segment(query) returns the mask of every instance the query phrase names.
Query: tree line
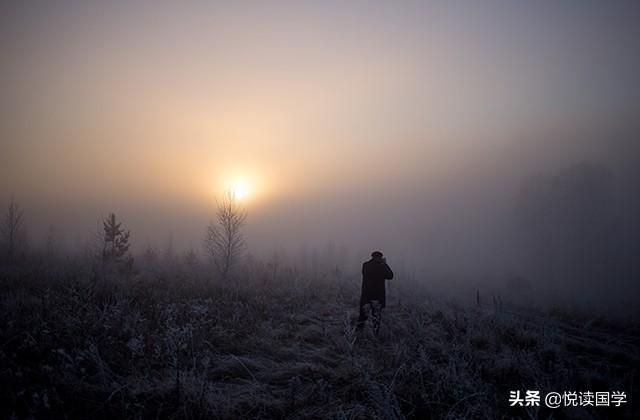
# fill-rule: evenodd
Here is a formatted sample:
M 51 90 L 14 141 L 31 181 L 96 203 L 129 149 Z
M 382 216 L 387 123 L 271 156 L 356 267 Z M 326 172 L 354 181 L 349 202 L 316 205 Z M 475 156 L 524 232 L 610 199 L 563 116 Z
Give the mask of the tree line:
M 244 255 L 246 248 L 246 238 L 243 230 L 247 219 L 247 211 L 238 201 L 233 191 L 226 191 L 216 203 L 217 207 L 215 218 L 206 226 L 203 241 L 203 248 L 206 255 L 212 262 L 215 269 L 216 276 L 224 281 L 228 280 Z M 99 250 L 94 257 L 104 268 L 113 269 L 124 272 L 131 272 L 134 268 L 134 258 L 130 251 L 131 241 L 131 232 L 123 224 L 114 212 L 110 212 L 102 221 L 102 227 L 97 236 Z M 23 209 L 12 196 L 0 225 L 0 244 L 2 248 L 2 258 L 6 264 L 13 264 L 24 258 L 27 252 L 26 227 Z M 47 232 L 47 250 L 54 246 L 53 227 Z M 192 250 L 186 255 L 189 259 L 196 260 L 196 253 Z

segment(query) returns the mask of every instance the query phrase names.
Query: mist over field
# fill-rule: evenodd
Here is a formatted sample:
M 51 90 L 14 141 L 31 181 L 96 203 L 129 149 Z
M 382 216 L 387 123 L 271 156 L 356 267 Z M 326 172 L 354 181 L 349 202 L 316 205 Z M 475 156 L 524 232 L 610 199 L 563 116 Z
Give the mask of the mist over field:
M 636 416 L 640 287 L 640 42 L 640 7 L 632 2 L 290 2 L 76 2 L 71 0 L 38 4 L 8 1 L 0 6 L 0 320 L 3 413 L 8 417 L 255 418 L 595 418 Z M 625 391 L 630 402 L 619 409 L 509 407 L 509 390 L 538 388 L 544 391 Z M 362 265 L 379 249 L 395 275 L 386 282 L 386 303 L 380 328 L 356 329 L 363 283 Z

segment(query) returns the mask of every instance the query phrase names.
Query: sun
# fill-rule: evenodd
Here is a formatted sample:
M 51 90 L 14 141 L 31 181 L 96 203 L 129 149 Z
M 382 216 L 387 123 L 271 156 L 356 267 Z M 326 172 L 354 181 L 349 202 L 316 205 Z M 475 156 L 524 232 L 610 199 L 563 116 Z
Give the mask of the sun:
M 228 183 L 226 190 L 231 194 L 234 199 L 239 200 L 246 200 L 249 196 L 252 190 L 251 185 L 247 180 L 243 179 L 237 179 Z

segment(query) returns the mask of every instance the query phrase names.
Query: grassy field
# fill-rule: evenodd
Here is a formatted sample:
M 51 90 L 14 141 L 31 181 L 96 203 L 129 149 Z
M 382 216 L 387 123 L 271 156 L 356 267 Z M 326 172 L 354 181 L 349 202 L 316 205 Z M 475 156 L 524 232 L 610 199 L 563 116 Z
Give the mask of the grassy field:
M 360 335 L 354 331 L 360 279 L 331 274 L 312 278 L 292 270 L 269 271 L 265 266 L 248 270 L 241 280 L 221 285 L 207 279 L 203 267 L 180 265 L 140 269 L 137 274 L 98 273 L 87 265 L 69 262 L 62 264 L 3 268 L 0 286 L 0 319 L 1 415 L 5 418 L 366 418 L 486 419 L 507 418 L 640 418 L 640 410 L 632 401 L 638 389 L 640 328 L 638 324 L 552 310 L 523 310 L 508 305 L 486 307 L 440 298 L 397 281 L 384 314 L 380 337 L 374 337 L 368 327 Z M 530 389 L 543 391 L 625 391 L 629 402 L 618 408 L 578 408 L 553 410 L 540 407 L 509 408 L 509 391 Z

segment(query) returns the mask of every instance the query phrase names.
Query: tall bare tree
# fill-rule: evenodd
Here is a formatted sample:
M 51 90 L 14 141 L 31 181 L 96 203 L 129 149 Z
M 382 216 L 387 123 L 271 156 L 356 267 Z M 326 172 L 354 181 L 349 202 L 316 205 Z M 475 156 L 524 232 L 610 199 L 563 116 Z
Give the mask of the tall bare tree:
M 17 252 L 23 238 L 24 232 L 24 228 L 23 211 L 13 197 L 12 198 L 7 208 L 4 220 L 0 226 L 0 233 L 1 233 L 6 246 L 6 255 L 9 261 L 13 260 Z
M 240 205 L 234 192 L 229 190 L 225 192 L 221 200 L 218 201 L 216 219 L 211 221 L 207 227 L 205 234 L 204 243 L 205 250 L 208 255 L 213 261 L 217 271 L 222 280 L 227 280 L 241 258 L 246 248 L 246 242 L 243 230 L 247 216 L 246 210 Z

